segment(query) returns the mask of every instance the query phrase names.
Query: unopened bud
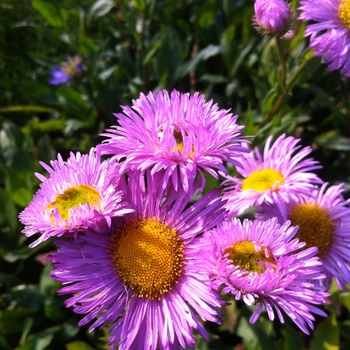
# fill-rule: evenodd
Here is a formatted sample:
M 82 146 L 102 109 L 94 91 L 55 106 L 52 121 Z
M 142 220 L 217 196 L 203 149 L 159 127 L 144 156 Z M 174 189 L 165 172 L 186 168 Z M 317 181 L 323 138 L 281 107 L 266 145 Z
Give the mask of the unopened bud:
M 253 18 L 253 23 L 256 29 L 263 34 L 272 37 L 281 37 L 290 29 L 292 17 L 292 13 L 289 5 L 283 0 L 256 0 L 254 6 L 255 11 L 255 15 Z

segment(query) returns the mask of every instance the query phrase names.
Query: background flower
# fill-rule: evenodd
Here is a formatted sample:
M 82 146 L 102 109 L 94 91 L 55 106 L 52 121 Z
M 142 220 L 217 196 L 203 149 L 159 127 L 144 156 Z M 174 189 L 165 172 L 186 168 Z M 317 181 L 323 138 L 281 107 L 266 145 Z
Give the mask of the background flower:
M 79 57 L 75 56 L 76 57 L 67 57 L 67 60 L 61 63 L 61 65 L 57 67 L 51 69 L 50 72 L 52 76 L 49 82 L 50 84 L 54 85 L 58 85 L 69 82 L 70 81 L 81 73 L 83 69 L 83 64 Z

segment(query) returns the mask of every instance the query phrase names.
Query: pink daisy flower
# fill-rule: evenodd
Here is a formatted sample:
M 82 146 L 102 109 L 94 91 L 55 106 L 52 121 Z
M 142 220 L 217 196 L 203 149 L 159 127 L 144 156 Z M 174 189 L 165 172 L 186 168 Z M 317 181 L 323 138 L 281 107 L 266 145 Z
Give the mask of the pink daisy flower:
M 340 70 L 341 74 L 350 77 L 350 4 L 349 0 L 301 0 L 299 9 L 301 12 L 299 19 L 312 22 L 306 26 L 305 35 L 310 37 L 310 47 L 315 50 L 314 55 L 322 57 L 324 62 L 328 63 L 328 71 Z
M 218 173 L 227 174 L 223 161 L 241 167 L 242 152 L 248 152 L 247 148 L 241 146 L 242 138 L 240 134 L 243 127 L 236 123 L 238 115 L 234 116 L 227 110 L 221 109 L 211 101 L 206 102 L 203 95 L 196 93 L 192 96 L 175 90 L 170 94 L 165 90 L 154 94 L 150 91 L 147 95 L 141 94 L 139 99 L 133 101 L 133 106 L 122 106 L 123 112 L 115 115 L 118 119 L 118 126 L 113 126 L 101 135 L 109 138 L 99 146 L 104 154 L 115 155 L 118 159 L 125 158 L 121 165 L 121 171 L 126 172 L 130 170 L 144 170 L 150 168 L 153 174 L 159 172 L 164 174 L 161 186 L 166 187 L 170 178 L 176 190 L 180 184 L 186 192 L 190 190 L 193 182 L 199 173 L 202 179 L 202 189 L 205 184 L 204 170 L 218 179 Z
M 300 140 L 293 137 L 286 137 L 283 133 L 271 146 L 272 136 L 268 137 L 262 155 L 257 147 L 249 156 L 247 156 L 242 168 L 237 168 L 238 173 L 242 176 L 242 178 L 227 176 L 227 178 L 223 183 L 223 198 L 228 200 L 226 206 L 231 216 L 243 214 L 248 209 L 267 203 L 286 202 L 303 196 L 307 196 L 314 184 L 323 183 L 312 171 L 321 168 L 317 161 L 310 158 L 306 158 L 313 150 L 309 147 L 303 147 L 299 144 Z
M 203 254 L 208 260 L 209 273 L 212 277 L 214 287 L 222 289 L 223 293 L 231 295 L 237 300 L 242 300 L 248 305 L 258 304 L 250 319 L 253 324 L 259 317 L 263 309 L 266 309 L 269 319 L 273 322 L 276 313 L 281 323 L 284 323 L 283 310 L 304 333 L 309 334 L 308 327 L 312 329 L 314 318 L 312 313 L 324 316 L 328 316 L 314 305 L 324 304 L 328 295 L 320 282 L 325 277 L 322 273 L 322 264 L 315 255 L 317 251 L 315 247 L 299 252 L 300 248 L 306 245 L 293 238 L 298 228 L 290 226 L 289 220 L 280 226 L 276 218 L 266 221 L 252 221 L 245 219 L 242 223 L 236 217 L 231 221 L 225 221 L 218 227 L 206 233 L 202 240 Z
M 65 234 L 73 235 L 80 230 L 96 224 L 102 220 L 106 221 L 109 226 L 113 217 L 123 215 L 131 211 L 122 200 L 122 192 L 116 189 L 116 176 L 118 172 L 116 163 L 109 160 L 101 162 L 100 155 L 92 148 L 88 155 L 75 154 L 71 153 L 67 161 L 63 161 L 62 157 L 58 155 L 57 160 L 51 161 L 51 167 L 41 162 L 42 167 L 50 174 L 48 178 L 40 174 L 35 174 L 42 182 L 39 189 L 32 200 L 19 216 L 20 221 L 25 225 L 23 232 L 28 237 L 40 232 L 39 238 L 29 246 L 33 247 L 53 236 L 61 236 Z
M 349 264 L 350 248 L 350 212 L 349 201 L 344 199 L 342 195 L 344 191 L 343 184 L 327 187 L 328 183 L 324 183 L 320 189 L 315 188 L 309 197 L 301 198 L 297 201 L 293 201 L 288 203 L 280 203 L 274 206 L 269 206 L 265 205 L 261 207 L 257 216 L 261 219 L 266 219 L 272 217 L 277 217 L 280 223 L 290 219 L 293 225 L 298 225 L 299 229 L 296 236 L 299 240 L 306 243 L 306 247 L 312 247 L 314 246 L 318 248 L 318 256 L 322 262 L 327 284 L 328 287 L 334 277 L 340 289 L 346 289 L 346 284 L 350 283 L 350 268 Z
M 139 175 L 130 174 L 125 190 L 128 202 L 132 203 L 133 213 L 125 215 L 118 224 L 96 233 L 90 230 L 82 233 L 74 240 L 55 239 L 59 246 L 58 253 L 52 257 L 55 269 L 52 273 L 53 277 L 64 285 L 59 294 L 74 294 L 66 302 L 66 306 L 73 306 L 75 313 L 87 315 L 79 322 L 80 326 L 94 320 L 89 330 L 109 324 L 110 337 L 108 341 L 112 348 L 142 350 L 193 348 L 195 341 L 192 329 L 208 340 L 208 336 L 199 318 L 211 321 L 218 322 L 218 308 L 223 305 L 218 294 L 212 290 L 198 246 L 198 235 L 220 222 L 224 217 L 221 200 L 217 197 L 218 191 L 214 190 L 205 195 L 193 205 L 188 206 L 191 197 L 183 191 L 176 192 L 173 188 L 163 190 L 159 184 L 160 173 L 153 176 L 146 172 L 146 185 L 140 183 Z

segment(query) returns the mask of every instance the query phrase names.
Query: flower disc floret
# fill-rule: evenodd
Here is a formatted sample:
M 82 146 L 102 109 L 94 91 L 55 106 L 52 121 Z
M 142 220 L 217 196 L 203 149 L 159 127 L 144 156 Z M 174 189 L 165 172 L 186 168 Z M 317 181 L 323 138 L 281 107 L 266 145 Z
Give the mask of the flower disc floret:
M 309 147 L 303 147 L 299 144 L 300 140 L 291 136 L 287 137 L 283 134 L 272 144 L 272 135 L 267 140 L 262 155 L 258 148 L 253 151 L 247 156 L 242 168 L 237 168 L 238 173 L 242 176 L 238 177 L 227 176 L 223 184 L 223 197 L 228 201 L 226 205 L 230 216 L 239 215 L 243 214 L 246 210 L 266 203 L 287 202 L 295 198 L 306 196 L 313 190 L 314 184 L 323 183 L 312 171 L 320 168 L 317 161 L 310 158 L 306 158 L 313 150 Z
M 276 218 L 265 221 L 256 220 L 252 221 L 246 219 L 241 223 L 238 219 L 234 218 L 205 233 L 202 239 L 202 254 L 208 261 L 207 267 L 212 280 L 213 285 L 224 293 L 238 300 L 242 300 L 248 305 L 256 304 L 257 306 L 250 319 L 251 324 L 256 321 L 265 307 L 270 320 L 273 321 L 276 313 L 280 321 L 284 323 L 283 310 L 305 333 L 309 334 L 308 328 L 313 329 L 314 314 L 326 316 L 324 312 L 315 306 L 326 303 L 327 294 L 321 282 L 325 277 L 322 273 L 322 264 L 315 255 L 317 251 L 315 247 L 300 251 L 304 244 L 299 242 L 295 237 L 298 227 L 290 226 L 290 222 L 286 221 L 283 225 L 279 225 Z
M 243 241 L 236 244 L 227 248 L 223 253 L 228 254 L 228 259 L 231 260 L 233 265 L 240 266 L 241 269 L 247 270 L 248 274 L 251 272 L 255 272 L 262 273 L 265 268 L 266 270 L 266 263 L 271 264 L 275 264 L 275 259 L 269 254 L 266 258 L 264 250 L 259 249 L 257 250 L 255 245 L 249 241 Z
M 143 218 L 137 218 L 129 222 L 125 223 L 123 227 L 117 229 L 115 234 L 113 234 L 110 249 L 115 268 L 125 284 L 130 287 L 139 298 L 144 296 L 150 299 L 156 298 L 160 300 L 162 294 L 166 293 L 174 287 L 182 273 L 184 260 L 183 253 L 183 245 L 178 236 L 174 228 L 170 228 L 165 224 L 154 218 L 147 219 Z
M 33 247 L 53 236 L 73 236 L 80 230 L 97 224 L 103 221 L 110 225 L 113 218 L 121 216 L 132 211 L 123 200 L 123 192 L 118 189 L 118 181 L 116 176 L 118 172 L 116 163 L 111 160 L 101 161 L 100 154 L 96 153 L 95 149 L 91 149 L 90 153 L 85 155 L 71 153 L 69 158 L 65 162 L 59 154 L 56 160 L 51 161 L 51 167 L 44 163 L 40 163 L 50 176 L 48 178 L 40 174 L 35 174 L 42 182 L 39 189 L 32 200 L 19 216 L 20 221 L 25 225 L 23 232 L 28 238 L 36 233 L 40 234 L 39 238 L 29 246 Z
M 243 138 L 240 134 L 243 127 L 236 123 L 238 115 L 234 116 L 227 110 L 221 109 L 211 101 L 206 102 L 203 95 L 196 93 L 192 96 L 175 90 L 170 95 L 166 90 L 155 93 L 141 94 L 131 107 L 127 106 L 122 107 L 123 113 L 115 114 L 118 119 L 118 126 L 113 126 L 101 135 L 108 138 L 99 146 L 103 153 L 113 155 L 120 159 L 125 159 L 121 165 L 121 172 L 150 169 L 155 173 L 161 172 L 163 176 L 161 183 L 163 187 L 167 186 L 169 179 L 176 188 L 182 187 L 186 192 L 191 191 L 193 181 L 199 175 L 202 180 L 202 189 L 205 183 L 204 170 L 217 178 L 219 173 L 226 174 L 227 172 L 224 162 L 230 163 L 236 166 L 241 166 L 242 154 L 249 150 L 241 145 Z
M 306 202 L 308 203 L 296 203 L 291 208 L 290 215 L 290 219 L 293 225 L 298 225 L 299 229 L 296 237 L 301 241 L 306 243 L 306 247 L 318 246 L 318 256 L 322 259 L 327 255 L 328 251 L 332 244 L 335 228 L 335 224 L 329 212 L 326 208 L 321 207 L 316 203 Z

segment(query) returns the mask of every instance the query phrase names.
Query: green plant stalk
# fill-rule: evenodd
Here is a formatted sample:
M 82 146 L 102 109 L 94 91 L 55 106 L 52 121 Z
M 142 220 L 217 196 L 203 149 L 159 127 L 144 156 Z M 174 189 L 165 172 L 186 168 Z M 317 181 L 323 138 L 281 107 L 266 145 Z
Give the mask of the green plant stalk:
M 276 41 L 278 54 L 282 70 L 281 73 L 281 79 L 284 90 L 285 88 L 287 72 L 286 62 L 281 39 L 282 38 L 276 37 Z
M 260 126 L 261 127 L 265 125 L 276 115 L 284 100 L 288 94 L 292 89 L 296 83 L 302 73 L 310 61 L 312 57 L 311 51 L 308 51 L 305 55 L 305 59 L 299 67 L 298 69 L 285 86 L 285 90 L 284 94 L 279 96 L 276 102 L 269 112 L 266 115 L 263 119 Z

